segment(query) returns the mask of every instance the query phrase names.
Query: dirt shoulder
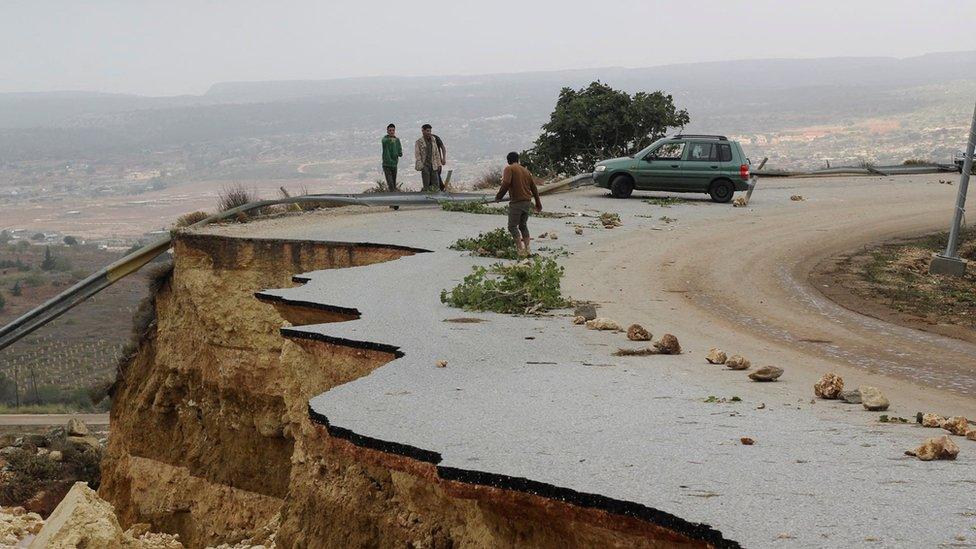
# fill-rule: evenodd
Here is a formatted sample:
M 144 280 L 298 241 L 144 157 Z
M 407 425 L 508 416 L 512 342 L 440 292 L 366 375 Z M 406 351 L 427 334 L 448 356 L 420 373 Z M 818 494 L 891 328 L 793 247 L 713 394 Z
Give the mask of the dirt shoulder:
M 944 250 L 948 233 L 941 232 L 923 236 L 900 239 L 883 244 L 864 247 L 852 252 L 828 258 L 817 265 L 811 274 L 811 283 L 829 298 L 843 307 L 867 316 L 908 327 L 976 343 L 976 272 L 971 268 L 964 278 L 929 274 L 928 267 L 932 254 Z M 976 260 L 976 229 L 963 230 L 960 256 L 971 261 Z

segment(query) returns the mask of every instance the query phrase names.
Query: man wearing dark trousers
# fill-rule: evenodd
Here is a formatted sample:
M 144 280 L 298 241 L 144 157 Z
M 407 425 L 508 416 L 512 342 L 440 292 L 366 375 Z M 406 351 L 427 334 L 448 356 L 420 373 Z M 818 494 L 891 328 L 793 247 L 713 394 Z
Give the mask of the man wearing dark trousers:
M 423 124 L 422 129 L 422 136 L 415 142 L 415 169 L 421 173 L 424 192 L 435 192 L 443 190 L 440 178 L 440 169 L 446 161 L 446 149 L 438 136 L 432 134 L 432 128 L 430 124 Z
M 528 170 L 519 163 L 519 156 L 517 152 L 512 152 L 507 155 L 508 166 L 504 168 L 501 187 L 496 196 L 496 200 L 502 200 L 507 192 L 510 196 L 508 222 L 508 229 L 515 240 L 519 256 L 530 256 L 530 236 L 528 231 L 527 222 L 532 205 L 532 201 L 534 198 L 536 212 L 542 212 L 542 203 L 532 175 Z
M 383 137 L 381 142 L 382 152 L 382 165 L 387 186 L 390 192 L 397 191 L 397 169 L 399 157 L 402 157 L 402 147 L 400 141 L 395 134 L 396 129 L 394 124 L 390 123 L 387 128 L 387 135 Z

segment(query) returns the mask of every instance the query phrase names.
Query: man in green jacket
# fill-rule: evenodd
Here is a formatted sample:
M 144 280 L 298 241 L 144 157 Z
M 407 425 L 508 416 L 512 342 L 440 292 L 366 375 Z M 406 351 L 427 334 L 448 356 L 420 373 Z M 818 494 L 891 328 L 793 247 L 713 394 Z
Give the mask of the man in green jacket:
M 396 129 L 394 124 L 390 123 L 387 128 L 387 135 L 382 138 L 382 164 L 386 182 L 389 191 L 394 192 L 398 190 L 396 181 L 398 160 L 402 155 L 402 147 L 399 139 L 395 134 Z

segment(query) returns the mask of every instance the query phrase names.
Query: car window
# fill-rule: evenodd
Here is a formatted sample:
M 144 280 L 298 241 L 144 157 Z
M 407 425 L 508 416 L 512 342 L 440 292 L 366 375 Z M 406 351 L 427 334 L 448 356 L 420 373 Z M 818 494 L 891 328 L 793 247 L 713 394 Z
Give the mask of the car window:
M 649 154 L 649 158 L 660 160 L 681 160 L 683 150 L 684 150 L 685 143 L 681 142 L 670 142 L 662 145 L 657 149 Z
M 713 159 L 713 153 L 714 144 L 710 143 L 690 143 L 689 148 L 688 161 L 708 161 Z
M 716 148 L 717 150 L 717 161 L 722 162 L 728 162 L 732 160 L 731 148 L 729 144 L 718 144 Z

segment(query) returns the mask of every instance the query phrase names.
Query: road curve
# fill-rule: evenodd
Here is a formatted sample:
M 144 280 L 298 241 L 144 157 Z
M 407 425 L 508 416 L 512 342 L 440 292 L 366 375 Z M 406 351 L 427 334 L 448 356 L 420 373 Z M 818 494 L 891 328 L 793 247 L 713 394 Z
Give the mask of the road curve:
M 946 228 L 956 187 L 938 183 L 938 176 L 774 180 L 760 185 L 749 208 L 734 208 L 702 202 L 659 211 L 676 220 L 664 237 L 644 232 L 622 232 L 617 246 L 605 254 L 600 250 L 578 254 L 570 264 L 590 264 L 584 273 L 570 268 L 568 287 L 578 286 L 573 296 L 593 299 L 604 304 L 610 314 L 626 317 L 648 317 L 671 333 L 682 334 L 697 347 L 719 346 L 764 358 L 764 362 L 782 364 L 811 383 L 825 371 L 835 370 L 862 384 L 875 384 L 896 395 L 922 399 L 928 404 L 973 410 L 976 391 L 976 344 L 885 322 L 850 311 L 827 299 L 810 281 L 810 272 L 825 258 L 869 244 Z M 790 201 L 792 194 L 803 194 L 805 201 Z M 922 395 L 921 386 L 935 391 Z M 621 293 L 638 298 L 621 299 Z

